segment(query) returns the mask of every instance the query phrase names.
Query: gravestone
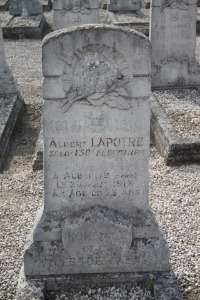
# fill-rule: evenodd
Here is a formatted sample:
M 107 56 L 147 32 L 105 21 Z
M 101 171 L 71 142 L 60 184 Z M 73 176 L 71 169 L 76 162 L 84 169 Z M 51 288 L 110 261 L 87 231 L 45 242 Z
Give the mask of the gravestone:
M 149 98 L 151 91 L 150 75 L 151 69 L 150 44 L 147 38 L 141 34 L 131 30 L 118 27 L 95 25 L 88 25 L 52 33 L 45 38 L 43 44 L 44 105 L 43 110 L 44 158 L 44 208 L 43 213 L 34 231 L 33 242 L 26 251 L 24 258 L 24 274 L 29 278 L 88 273 L 149 272 L 169 270 L 168 247 L 165 241 L 148 203 L 149 137 L 150 133 Z
M 200 86 L 200 67 L 195 59 L 196 37 L 197 0 L 176 0 L 172 1 L 162 0 L 153 0 L 151 10 L 151 19 L 150 38 L 152 45 L 152 87 L 181 87 Z
M 5 60 L 4 46 L 2 33 L 1 24 L 0 25 L 0 94 L 12 94 L 17 92 L 17 87 L 16 82 Z
M 97 0 L 54 0 L 53 4 L 54 14 L 54 30 L 71 27 L 71 26 L 75 26 L 83 24 L 91 24 L 95 23 L 95 24 L 99 23 L 99 1 Z
M 8 153 L 13 131 L 20 112 L 23 106 L 23 101 L 17 89 L 17 84 L 6 62 L 5 58 L 3 38 L 2 34 L 1 23 L 0 26 L 0 170 L 1 172 L 6 161 L 6 158 Z
M 11 0 L 11 4 L 9 8 L 9 13 L 12 15 L 16 16 L 20 16 L 22 15 L 24 10 L 27 10 L 27 14 L 31 16 L 40 15 L 38 14 L 43 14 L 43 9 L 39 1 L 40 0 Z
M 140 0 L 110 0 L 110 2 L 108 6 L 108 10 L 111 11 L 116 11 L 120 12 L 127 11 L 139 11 L 141 7 Z

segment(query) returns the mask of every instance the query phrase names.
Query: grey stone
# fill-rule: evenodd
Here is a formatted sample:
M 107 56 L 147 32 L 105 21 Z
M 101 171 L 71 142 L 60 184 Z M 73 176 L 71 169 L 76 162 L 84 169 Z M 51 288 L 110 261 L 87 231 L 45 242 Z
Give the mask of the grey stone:
M 33 161 L 33 171 L 34 171 L 38 170 L 43 169 L 43 129 L 41 126 L 40 132 L 38 137 L 35 151 Z
M 17 93 L 17 85 L 15 80 L 5 60 L 5 55 L 4 50 L 3 39 L 1 25 L 0 23 L 0 95 L 11 94 Z
M 41 14 L 36 16 L 31 16 L 24 18 L 20 16 L 16 16 L 9 21 L 5 27 L 4 25 L 3 32 L 4 38 L 15 39 L 21 39 L 25 38 L 32 39 L 42 39 L 44 34 L 46 24 L 46 20 L 44 16 L 44 15 Z
M 2 171 L 6 161 L 6 158 L 8 154 L 11 142 L 12 142 L 12 135 L 17 121 L 23 108 L 23 100 L 18 92 L 15 94 L 9 94 L 2 96 L 0 96 L 0 171 Z
M 44 281 L 40 280 L 27 280 L 25 276 L 23 266 L 20 271 L 19 278 L 15 300 L 45 300 L 45 296 Z
M 95 24 L 99 23 L 99 4 L 98 0 L 56 0 L 53 2 L 54 16 L 54 30 L 71 27 L 71 26 L 75 26 L 83 24 Z
M 23 15 L 25 9 L 27 11 L 28 15 L 34 15 L 43 14 L 43 10 L 41 5 L 39 1 L 37 0 L 11 0 L 11 4 L 9 8 L 9 10 L 10 14 L 15 16 L 19 16 Z
M 160 272 L 169 270 L 169 251 L 166 243 L 148 203 L 148 173 L 150 116 L 149 115 L 149 96 L 151 92 L 150 77 L 151 68 L 150 43 L 146 37 L 134 31 L 117 27 L 97 25 L 89 25 L 56 32 L 45 38 L 43 44 L 44 103 L 43 114 L 44 158 L 44 177 L 45 193 L 43 214 L 34 231 L 33 242 L 26 251 L 24 258 L 24 268 L 27 278 L 42 276 L 55 276 L 85 273 Z M 53 96 L 48 91 L 50 81 L 52 86 Z
M 8 10 L 10 4 L 10 0 L 0 0 L 0 11 L 4 11 Z
M 197 8 L 197 0 L 168 1 L 164 0 L 153 0 L 151 10 L 151 19 L 150 38 L 152 45 L 152 86 L 157 88 L 164 87 L 199 86 L 200 82 L 200 67 L 195 58 L 196 36 Z
M 172 165 L 190 163 L 199 163 L 200 159 L 200 139 L 192 139 L 184 140 L 178 136 L 173 126 L 170 122 L 166 114 L 155 97 L 151 96 L 150 106 L 151 112 L 151 135 L 154 142 L 156 148 L 160 154 L 160 155 L 164 157 L 167 165 Z
M 139 11 L 141 7 L 141 1 L 139 0 L 110 0 L 110 3 L 108 5 L 108 10 L 111 11 Z
M 17 85 L 15 80 L 5 60 L 4 48 L 3 41 L 1 26 L 0 24 L 0 170 L 1 172 L 5 163 L 9 148 L 12 137 L 12 134 L 17 120 L 21 110 L 23 106 L 23 101 L 17 89 Z

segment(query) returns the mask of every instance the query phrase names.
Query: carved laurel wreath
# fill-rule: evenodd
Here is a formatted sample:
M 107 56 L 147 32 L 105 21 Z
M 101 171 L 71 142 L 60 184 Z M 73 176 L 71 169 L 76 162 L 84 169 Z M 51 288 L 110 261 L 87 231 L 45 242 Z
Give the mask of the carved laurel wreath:
M 59 58 L 65 63 L 62 78 L 62 83 L 66 96 L 62 103 L 63 111 L 66 112 L 74 102 L 80 102 L 96 106 L 100 106 L 104 104 L 121 109 L 129 109 L 131 106 L 131 91 L 129 83 L 129 79 L 125 76 L 124 71 L 128 66 L 120 54 L 113 54 L 113 50 L 106 46 L 98 46 L 90 45 L 75 51 L 72 49 L 68 51 L 64 50 L 67 47 L 61 41 L 56 52 Z

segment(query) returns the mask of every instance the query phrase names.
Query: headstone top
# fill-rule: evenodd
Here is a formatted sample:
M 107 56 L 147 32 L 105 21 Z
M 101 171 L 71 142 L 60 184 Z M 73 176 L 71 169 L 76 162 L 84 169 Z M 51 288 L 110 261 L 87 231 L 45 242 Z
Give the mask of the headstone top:
M 151 13 L 150 38 L 152 46 L 152 86 L 160 88 L 164 87 L 199 86 L 200 78 L 200 67 L 195 59 L 196 37 L 197 0 L 176 0 L 172 1 L 164 0 L 154 0 L 152 2 Z
M 40 0 L 11 0 L 11 3 L 9 8 L 9 12 L 11 15 L 18 16 L 24 15 L 24 14 L 32 16 L 40 14 L 43 14 L 43 10 L 42 6 L 39 1 Z
M 87 24 L 99 23 L 99 4 L 98 0 L 56 0 L 53 2 L 54 14 L 54 29 L 59 30 L 57 29 L 65 28 L 76 25 Z

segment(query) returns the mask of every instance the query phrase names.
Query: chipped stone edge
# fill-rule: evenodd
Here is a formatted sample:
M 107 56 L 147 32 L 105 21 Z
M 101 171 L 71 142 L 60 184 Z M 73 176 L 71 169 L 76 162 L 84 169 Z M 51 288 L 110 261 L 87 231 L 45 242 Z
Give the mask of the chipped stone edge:
M 3 130 L 1 134 L 0 132 L 0 147 L 1 151 L 0 156 L 0 172 L 1 172 L 6 161 L 6 158 L 8 154 L 10 145 L 11 144 L 13 132 L 15 128 L 16 124 L 17 121 L 24 106 L 24 102 L 19 92 L 16 94 L 11 94 L 8 96 L 10 99 L 11 102 L 11 98 L 15 97 L 15 101 L 12 104 L 11 112 L 10 112 L 4 125 L 4 129 Z M 0 122 L 1 124 L 1 119 Z
M 161 106 L 157 100 L 155 96 L 152 95 L 150 100 L 151 120 L 151 137 L 153 140 L 156 148 L 160 154 L 160 155 L 164 157 L 167 165 L 173 165 L 189 163 L 193 163 L 200 162 L 200 140 L 196 139 L 190 139 L 184 140 L 178 136 L 173 126 L 170 122 L 166 114 Z

